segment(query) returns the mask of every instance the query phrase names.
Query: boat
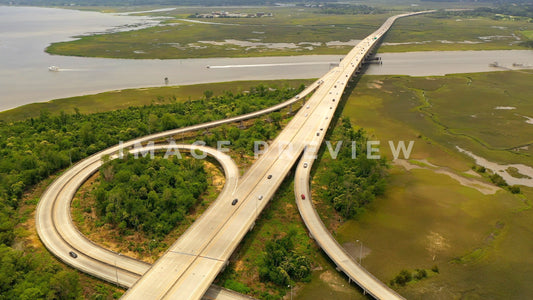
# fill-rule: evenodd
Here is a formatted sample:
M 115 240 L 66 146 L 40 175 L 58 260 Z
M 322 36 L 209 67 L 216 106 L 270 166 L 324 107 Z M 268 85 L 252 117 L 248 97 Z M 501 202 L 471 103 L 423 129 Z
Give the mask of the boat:
M 50 71 L 54 71 L 55 72 L 59 71 L 59 67 L 55 66 L 52 66 L 48 67 L 49 72 Z

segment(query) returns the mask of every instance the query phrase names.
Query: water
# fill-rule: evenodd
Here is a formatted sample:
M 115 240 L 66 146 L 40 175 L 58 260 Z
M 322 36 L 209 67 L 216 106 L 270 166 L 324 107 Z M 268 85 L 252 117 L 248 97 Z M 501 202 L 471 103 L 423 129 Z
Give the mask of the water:
M 128 29 L 123 25 L 132 24 L 154 25 L 158 22 L 144 17 L 125 15 L 115 15 L 59 9 L 27 7 L 10 7 L 0 6 L 0 111 L 29 103 L 117 89 L 164 85 L 164 78 L 168 76 L 169 84 L 188 84 L 240 80 L 294 79 L 318 77 L 328 71 L 330 62 L 339 61 L 339 56 L 274 57 L 268 58 L 236 58 L 155 60 L 136 60 L 72 57 L 49 55 L 43 51 L 52 42 L 70 40 L 72 36 L 93 32 L 102 32 L 111 28 Z M 264 65 L 254 68 L 207 69 L 207 65 Z M 60 72 L 48 72 L 48 66 L 59 66 Z
M 449 51 L 394 53 L 382 53 L 378 54 L 382 59 L 384 65 L 372 65 L 365 74 L 374 75 L 400 75 L 423 76 L 436 76 L 457 73 L 464 73 L 485 72 L 512 69 L 518 69 L 512 63 L 521 64 L 525 66 L 533 67 L 533 50 L 488 50 L 486 51 Z M 503 68 L 490 67 L 489 64 L 496 62 Z
M 329 70 L 331 63 L 338 63 L 342 56 L 334 55 L 316 55 L 285 57 L 184 59 L 162 60 L 139 60 L 72 57 L 49 55 L 43 51 L 50 43 L 71 40 L 73 36 L 110 30 L 129 30 L 132 23 L 138 26 L 153 26 L 158 24 L 158 20 L 132 15 L 117 15 L 61 9 L 28 7 L 14 7 L 0 6 L 0 111 L 29 103 L 118 89 L 165 85 L 164 77 L 168 77 L 170 85 L 176 85 L 241 80 L 255 80 L 316 78 L 321 76 Z M 487 65 L 494 61 L 507 64 L 518 63 L 533 65 L 533 51 L 469 51 L 465 52 L 444 52 L 398 53 L 382 54 L 384 65 L 371 65 L 367 74 L 441 75 L 447 73 L 476 72 L 494 70 Z M 59 72 L 48 72 L 48 67 L 53 65 L 60 68 Z

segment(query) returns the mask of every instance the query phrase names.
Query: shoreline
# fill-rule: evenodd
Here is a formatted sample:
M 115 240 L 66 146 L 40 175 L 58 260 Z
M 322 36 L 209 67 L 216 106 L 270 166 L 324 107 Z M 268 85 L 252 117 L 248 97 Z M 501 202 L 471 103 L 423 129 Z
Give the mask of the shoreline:
M 35 102 L 22 105 L 8 110 L 0 111 L 0 122 L 11 122 L 38 116 L 41 111 L 47 111 L 53 114 L 63 111 L 69 114 L 74 113 L 77 108 L 82 113 L 95 113 L 127 108 L 131 106 L 135 106 L 168 104 L 172 101 L 185 101 L 189 99 L 195 100 L 204 97 L 204 91 L 209 90 L 214 91 L 214 96 L 222 94 L 226 91 L 237 93 L 258 85 L 263 84 L 271 86 L 290 86 L 295 88 L 302 84 L 309 84 L 316 79 L 293 79 L 281 80 L 277 80 L 244 80 L 220 82 L 180 85 L 129 88 L 104 91 L 100 93 L 92 93 L 79 96 L 59 98 L 50 100 L 45 102 Z

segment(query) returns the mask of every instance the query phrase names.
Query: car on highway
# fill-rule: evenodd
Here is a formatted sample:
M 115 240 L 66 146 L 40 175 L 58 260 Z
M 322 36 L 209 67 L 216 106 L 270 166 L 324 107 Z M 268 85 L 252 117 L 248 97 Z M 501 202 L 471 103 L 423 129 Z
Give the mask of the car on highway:
M 320 133 L 318 131 L 316 135 L 319 136 L 320 136 Z
M 306 161 L 303 165 L 304 168 L 307 168 L 308 167 L 308 163 Z
M 238 203 L 238 199 L 237 198 L 235 199 L 231 202 L 232 205 L 236 205 Z
M 263 199 L 263 195 L 259 195 L 258 198 L 258 200 L 262 200 Z
M 305 195 L 303 194 L 301 194 L 301 199 L 304 200 L 305 200 Z
M 308 109 L 311 107 L 308 105 L 305 107 Z
M 300 97 L 301 96 L 297 95 L 296 94 L 295 99 L 299 99 Z
M 270 173 L 267 178 L 270 179 L 272 178 L 272 175 Z
M 78 256 L 75 252 L 71 251 L 70 250 L 69 255 L 73 258 L 77 258 Z

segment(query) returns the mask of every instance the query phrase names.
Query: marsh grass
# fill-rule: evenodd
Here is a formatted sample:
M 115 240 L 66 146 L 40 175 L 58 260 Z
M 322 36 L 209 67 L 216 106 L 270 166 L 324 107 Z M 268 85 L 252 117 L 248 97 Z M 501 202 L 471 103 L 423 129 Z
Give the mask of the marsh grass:
M 390 183 L 385 195 L 375 200 L 364 215 L 341 225 L 337 231 L 337 238 L 341 244 L 361 239 L 371 252 L 363 260 L 363 265 L 384 282 L 388 282 L 403 269 L 428 269 L 435 265 L 439 267 L 439 273 L 421 281 L 409 283 L 404 287 L 393 287 L 408 299 L 490 298 L 495 299 L 520 298 L 533 292 L 526 278 L 533 276 L 533 259 L 527 254 L 533 241 L 532 234 L 533 216 L 530 200 L 533 195 L 533 189 L 521 187 L 523 195 L 515 195 L 503 190 L 493 195 L 484 195 L 472 188 L 465 187 L 445 175 L 436 173 L 429 169 L 416 169 L 408 171 L 396 165 L 391 171 Z M 506 149 L 528 140 L 529 129 L 522 119 L 500 110 L 493 110 L 496 106 L 513 104 L 522 115 L 532 112 L 526 96 L 530 91 L 531 74 L 520 72 L 494 72 L 433 77 L 384 76 L 363 76 L 347 103 L 344 112 L 357 125 L 369 129 L 378 140 L 416 140 L 412 159 L 426 159 L 434 164 L 446 167 L 459 174 L 469 169 L 473 163 L 466 157 L 458 154 L 454 147 L 460 143 L 466 145 L 482 156 L 503 162 L 519 162 L 532 165 L 529 151 L 518 152 Z M 474 122 L 469 119 L 474 110 L 478 114 L 487 114 L 487 118 L 480 118 Z M 383 154 L 391 157 L 386 147 L 382 147 Z M 494 115 L 507 113 L 500 121 Z
M 274 13 L 274 17 L 256 18 L 246 18 L 188 19 L 217 23 L 215 24 L 200 24 L 187 21 L 189 14 L 211 12 L 214 8 L 181 8 L 169 12 L 145 13 L 145 15 L 169 17 L 161 26 L 126 32 L 85 36 L 75 41 L 55 43 L 48 47 L 46 51 L 53 54 L 80 56 L 142 59 L 147 58 L 171 59 L 175 58 L 224 57 L 275 56 L 314 54 L 345 54 L 352 46 L 326 46 L 325 42 L 336 41 L 346 41 L 361 39 L 377 29 L 384 20 L 394 13 L 361 15 L 332 15 L 322 14 L 316 9 L 266 7 L 230 9 L 242 12 L 256 12 L 261 10 Z M 456 50 L 524 49 L 517 38 L 530 39 L 532 25 L 525 20 L 494 20 L 487 17 L 475 17 L 455 16 L 439 17 L 427 15 L 400 19 L 386 36 L 384 42 L 393 43 L 403 43 L 424 42 L 424 44 L 383 45 L 379 52 L 390 52 Z M 261 46 L 241 46 L 236 44 L 214 45 L 198 41 L 211 41 L 222 42 L 227 40 L 268 43 L 293 43 L 297 46 L 293 48 L 276 48 Z M 298 43 L 321 43 L 312 46 Z M 479 37 L 494 37 L 483 40 Z

